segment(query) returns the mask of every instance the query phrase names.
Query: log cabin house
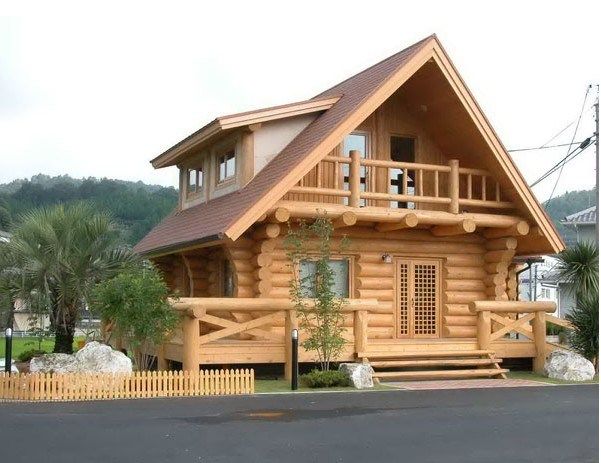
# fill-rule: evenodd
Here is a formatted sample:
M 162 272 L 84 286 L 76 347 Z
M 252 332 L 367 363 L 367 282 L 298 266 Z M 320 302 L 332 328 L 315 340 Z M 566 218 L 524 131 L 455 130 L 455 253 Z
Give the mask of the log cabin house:
M 350 246 L 331 260 L 337 275 L 337 293 L 348 300 L 345 309 L 346 345 L 340 361 L 370 360 L 380 378 L 499 377 L 506 371 L 498 364 L 507 358 L 532 358 L 534 370 L 540 371 L 550 346 L 545 339 L 545 322 L 555 321 L 553 303 L 518 301 L 515 256 L 553 254 L 563 250 L 563 242 L 458 73 L 436 36 L 430 36 L 310 99 L 275 107 L 219 117 L 151 161 L 155 168 L 177 166 L 180 172 L 180 195 L 178 208 L 137 244 L 135 250 L 151 259 L 163 272 L 171 288 L 181 296 L 174 306 L 182 315 L 181 329 L 156 352 L 161 369 L 170 361 L 181 362 L 186 370 L 213 365 L 279 363 L 290 376 L 290 335 L 298 320 L 289 300 L 289 281 L 296 277 L 286 257 L 284 241 L 288 223 L 327 214 L 335 224 L 335 247 L 343 235 L 350 237 Z M 314 361 L 313 353 L 301 351 L 300 362 Z

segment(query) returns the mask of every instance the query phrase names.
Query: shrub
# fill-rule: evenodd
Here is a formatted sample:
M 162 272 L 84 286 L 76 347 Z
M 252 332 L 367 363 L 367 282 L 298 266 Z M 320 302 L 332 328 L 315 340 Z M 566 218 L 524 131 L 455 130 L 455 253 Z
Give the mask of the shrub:
M 20 362 L 29 362 L 32 358 L 40 356 L 46 354 L 47 352 L 43 350 L 35 349 L 30 349 L 20 353 L 17 357 Z
M 565 318 L 572 323 L 574 328 L 570 334 L 569 341 L 572 348 L 595 364 L 598 369 L 599 341 L 599 295 L 595 293 L 592 297 L 584 298 L 578 301 L 576 308 Z
M 343 387 L 349 386 L 350 382 L 348 376 L 343 372 L 335 370 L 314 370 L 309 373 L 302 375 L 301 379 L 308 387 L 313 388 Z

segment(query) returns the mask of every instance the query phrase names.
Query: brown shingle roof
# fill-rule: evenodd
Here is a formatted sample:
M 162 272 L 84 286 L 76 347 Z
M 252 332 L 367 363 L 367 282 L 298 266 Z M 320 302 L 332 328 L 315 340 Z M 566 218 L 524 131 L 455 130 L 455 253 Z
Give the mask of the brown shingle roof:
M 307 156 L 375 91 L 409 61 L 433 36 L 430 36 L 342 82 L 318 95 L 314 99 L 341 95 L 340 99 L 329 109 L 319 116 L 295 138 L 241 190 L 179 212 L 172 213 L 145 236 L 134 248 L 138 253 L 153 254 L 196 244 L 203 241 L 224 237 L 226 230 L 233 224 L 251 207 L 268 193 L 270 189 L 283 179 L 300 160 Z

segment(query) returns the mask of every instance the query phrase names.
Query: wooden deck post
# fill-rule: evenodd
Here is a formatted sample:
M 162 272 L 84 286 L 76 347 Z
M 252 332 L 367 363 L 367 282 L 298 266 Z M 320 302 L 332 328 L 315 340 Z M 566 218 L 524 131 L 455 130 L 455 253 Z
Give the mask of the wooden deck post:
M 292 374 L 292 351 L 291 347 L 292 341 L 292 329 L 298 329 L 298 323 L 296 310 L 292 309 L 286 311 L 285 324 L 285 379 L 290 382 Z
M 450 172 L 449 177 L 449 194 L 451 201 L 449 208 L 449 212 L 455 214 L 459 214 L 459 160 L 453 159 L 449 161 Z
M 532 323 L 533 335 L 535 346 L 536 355 L 533 360 L 533 370 L 535 373 L 542 374 L 544 370 L 544 365 L 546 358 L 546 315 L 544 311 L 536 311 Z
M 487 350 L 490 348 L 491 326 L 491 320 L 490 311 L 484 310 L 478 312 L 477 325 L 477 335 L 478 349 L 483 350 Z
M 349 188 L 351 194 L 349 200 L 349 206 L 354 207 L 359 207 L 360 203 L 360 183 L 361 179 L 360 172 L 360 152 L 357 150 L 351 150 L 350 153 L 351 162 L 349 174 Z
M 199 363 L 200 337 L 199 321 L 196 317 L 185 314 L 182 318 L 183 344 L 183 363 L 182 367 L 184 371 L 198 371 L 200 362 Z
M 355 349 L 355 353 L 365 352 L 367 349 L 368 337 L 367 339 L 368 324 L 368 320 L 367 311 L 363 310 L 358 310 L 354 312 L 354 331 Z
M 164 344 L 162 344 L 156 347 L 157 369 L 159 371 L 164 371 L 168 370 L 168 362 L 166 358 L 165 359 L 164 348 Z

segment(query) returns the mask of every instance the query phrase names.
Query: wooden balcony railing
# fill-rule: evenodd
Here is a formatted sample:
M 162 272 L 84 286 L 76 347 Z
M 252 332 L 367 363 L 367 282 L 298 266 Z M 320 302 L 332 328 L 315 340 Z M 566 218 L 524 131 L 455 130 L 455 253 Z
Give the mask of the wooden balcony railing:
M 550 321 L 561 325 L 561 320 L 549 315 L 556 310 L 555 302 L 539 301 L 494 301 L 486 300 L 470 302 L 469 306 L 471 311 L 477 313 L 477 335 L 478 349 L 489 350 L 492 342 L 512 333 L 517 333 L 534 342 L 536 355 L 533 364 L 533 370 L 538 373 L 543 372 L 547 352 L 546 329 L 546 322 Z M 559 323 L 553 321 L 558 319 Z
M 291 300 L 280 298 L 180 298 L 172 303 L 174 308 L 182 314 L 183 350 L 183 370 L 198 370 L 200 351 L 203 345 L 236 335 L 244 334 L 284 345 L 285 351 L 286 376 L 289 377 L 291 369 L 291 334 L 293 329 L 298 328 L 297 315 Z M 353 335 L 354 349 L 356 353 L 367 350 L 368 342 L 367 333 L 369 312 L 377 313 L 382 310 L 376 299 L 347 299 L 343 312 L 353 313 Z M 234 321 L 223 316 L 224 313 L 246 314 L 245 321 Z M 263 328 L 267 326 L 281 326 L 282 319 L 284 323 L 284 336 Z M 203 324 L 209 325 L 214 330 L 206 334 L 201 334 Z M 257 318 L 256 313 L 265 313 Z
M 457 214 L 462 207 L 477 207 L 501 209 L 510 209 L 514 207 L 510 201 L 503 201 L 499 182 L 486 170 L 460 167 L 458 160 L 450 160 L 448 165 L 439 165 L 370 159 L 361 159 L 359 151 L 352 150 L 348 157 L 338 156 L 327 156 L 317 165 L 314 185 L 308 186 L 304 179 L 289 191 L 294 194 L 311 194 L 347 198 L 350 207 L 360 207 L 368 202 L 381 201 L 392 203 L 436 204 L 445 205 L 449 212 Z M 397 193 L 377 191 L 368 179 L 363 179 L 366 188 L 362 191 L 362 171 L 368 168 L 384 169 L 387 180 L 391 178 L 391 169 L 399 172 L 401 178 Z M 326 164 L 333 165 L 334 174 L 326 185 L 323 173 Z M 343 170 L 342 166 L 349 166 Z M 413 187 L 408 186 L 413 182 Z

